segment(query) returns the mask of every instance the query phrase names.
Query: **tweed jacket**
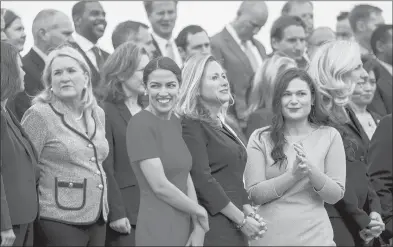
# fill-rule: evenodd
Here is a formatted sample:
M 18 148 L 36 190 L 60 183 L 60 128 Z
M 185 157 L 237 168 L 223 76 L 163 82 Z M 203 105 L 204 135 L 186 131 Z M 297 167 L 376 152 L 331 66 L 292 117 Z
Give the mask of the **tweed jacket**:
M 52 103 L 36 103 L 26 111 L 22 119 L 22 125 L 29 136 L 38 153 L 40 174 L 38 187 L 41 218 L 76 225 L 85 225 L 92 224 L 98 220 L 101 214 L 106 222 L 109 209 L 107 199 L 107 179 L 102 164 L 109 152 L 108 142 L 105 137 L 105 118 L 104 111 L 97 105 L 90 110 L 85 110 L 85 116 L 90 115 L 94 118 L 95 126 L 89 135 L 78 127 L 75 119 L 69 117 L 69 110 L 59 101 Z

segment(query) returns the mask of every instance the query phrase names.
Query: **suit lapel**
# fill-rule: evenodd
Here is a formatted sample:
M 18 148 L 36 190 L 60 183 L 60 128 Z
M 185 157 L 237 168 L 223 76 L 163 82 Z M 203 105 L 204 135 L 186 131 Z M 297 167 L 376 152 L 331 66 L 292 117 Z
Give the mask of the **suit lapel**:
M 132 116 L 132 115 L 127 107 L 124 102 L 120 102 L 122 103 L 117 103 L 116 106 L 119 111 L 120 114 L 123 119 L 126 123 L 127 125 L 129 121 Z
M 251 40 L 254 46 L 257 48 L 262 59 L 263 60 L 265 60 L 267 56 L 266 53 L 266 51 L 262 44 L 259 42 L 254 38 L 251 39 Z
M 41 80 L 42 73 L 45 67 L 45 61 L 32 49 L 31 48 L 30 54 L 31 60 L 34 65 L 35 65 L 37 70 L 36 70 L 38 74 L 38 81 L 42 81 Z
M 92 79 L 93 87 L 95 87 L 98 82 L 99 74 L 99 72 L 89 59 L 86 54 L 80 47 L 76 42 L 73 42 L 72 44 L 76 50 L 77 49 L 80 52 L 88 64 L 90 68 L 92 75 Z
M 356 133 L 365 145 L 368 145 L 369 139 L 367 135 L 364 131 L 363 128 L 360 123 L 355 114 L 349 106 L 347 109 L 348 115 L 351 120 L 348 124 L 349 124 L 350 128 Z
M 234 52 L 237 58 L 238 57 L 250 71 L 253 71 L 251 64 L 249 60 L 246 55 L 227 30 L 228 29 L 224 28 L 223 33 L 224 38 L 230 50 Z

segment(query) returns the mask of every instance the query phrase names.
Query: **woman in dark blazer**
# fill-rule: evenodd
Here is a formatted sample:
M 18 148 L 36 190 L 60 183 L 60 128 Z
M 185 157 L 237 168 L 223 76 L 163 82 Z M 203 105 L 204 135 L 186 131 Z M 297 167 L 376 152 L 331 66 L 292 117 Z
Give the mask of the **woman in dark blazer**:
M 126 133 L 127 125 L 131 117 L 139 112 L 142 108 L 138 101 L 140 95 L 144 93 L 144 88 L 142 78 L 144 68 L 149 61 L 148 55 L 144 49 L 140 48 L 131 42 L 127 42 L 119 46 L 107 59 L 101 70 L 101 75 L 100 92 L 104 100 L 102 103 L 106 118 L 106 135 L 109 145 L 109 154 L 103 165 L 108 177 L 108 193 L 110 213 L 109 214 L 109 226 L 107 230 L 106 246 L 135 246 L 135 232 L 139 203 L 139 188 L 127 154 L 126 141 Z
M 37 155 L 34 148 L 27 135 L 13 114 L 6 106 L 6 101 L 24 89 L 22 62 L 17 50 L 10 44 L 1 42 L 1 170 L 1 230 L 1 246 L 33 246 L 33 223 L 38 215 L 38 198 L 36 189 L 37 167 Z
M 265 226 L 259 217 L 253 217 L 241 211 L 245 209 L 249 210 L 251 207 L 248 203 L 248 197 L 243 184 L 243 174 L 247 157 L 245 146 L 232 130 L 222 120 L 231 98 L 228 82 L 222 68 L 211 55 L 197 55 L 188 59 L 183 68 L 183 83 L 181 87 L 177 109 L 177 113 L 182 117 L 183 137 L 192 156 L 192 163 L 191 175 L 194 182 L 199 203 L 205 207 L 209 214 L 210 231 L 206 233 L 204 245 L 209 246 L 231 245 L 240 246 L 246 246 L 249 238 L 261 238 L 265 230 Z

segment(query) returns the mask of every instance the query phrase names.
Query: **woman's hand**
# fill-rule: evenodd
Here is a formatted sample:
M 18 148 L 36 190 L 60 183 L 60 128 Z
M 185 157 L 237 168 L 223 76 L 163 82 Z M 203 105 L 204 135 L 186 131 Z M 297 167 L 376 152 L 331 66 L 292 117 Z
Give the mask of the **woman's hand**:
M 124 218 L 123 218 L 110 222 L 109 226 L 115 231 L 120 232 L 118 233 L 130 234 L 131 232 L 131 226 L 128 218 L 126 217 Z
M 205 233 L 204 229 L 202 228 L 200 224 L 199 225 L 198 223 L 194 225 L 194 228 L 186 244 L 186 246 L 203 246 L 204 243 Z
M 266 231 L 267 230 L 266 225 L 260 217 L 259 217 L 257 221 L 255 218 L 246 216 L 248 217 L 245 218 L 245 224 L 239 229 L 251 240 L 256 240 L 262 237 L 263 237 L 263 235 Z
M 200 207 L 199 205 L 197 214 L 196 214 L 198 222 L 203 229 L 204 229 L 205 233 L 209 231 L 208 213 L 207 212 L 201 205 Z
M 303 178 L 308 175 L 310 170 L 308 161 L 302 147 L 300 149 L 298 144 L 295 144 L 293 145 L 296 152 L 296 158 L 292 167 L 292 174 L 299 180 Z
M 370 215 L 369 215 L 372 220 L 374 220 L 378 221 L 381 225 L 382 229 L 381 227 L 382 233 L 385 229 L 385 223 L 384 223 L 380 214 L 376 212 L 371 212 Z
M 372 219 L 371 220 L 367 227 L 363 229 L 359 232 L 360 236 L 366 243 L 370 242 L 373 238 L 377 238 L 382 232 L 385 226 L 386 225 L 382 222 L 381 224 L 379 221 Z

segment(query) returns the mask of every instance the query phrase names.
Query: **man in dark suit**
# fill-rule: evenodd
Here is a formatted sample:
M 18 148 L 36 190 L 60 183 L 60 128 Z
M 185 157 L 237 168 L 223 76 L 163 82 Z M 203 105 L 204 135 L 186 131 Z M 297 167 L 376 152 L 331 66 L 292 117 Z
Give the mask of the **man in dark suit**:
M 382 210 L 381 214 L 386 226 L 386 230 L 381 235 L 382 239 L 388 244 L 390 240 L 390 246 L 392 246 L 393 230 L 393 185 L 392 148 L 392 115 L 390 114 L 381 120 L 379 125 L 376 130 L 370 143 L 367 158 L 369 169 L 368 171 L 371 179 L 371 182 L 380 199 L 381 206 Z
M 369 109 L 374 111 L 383 116 L 393 113 L 392 112 L 392 62 L 393 58 L 392 53 L 392 31 L 393 27 L 392 25 L 382 24 L 376 28 L 371 37 L 371 46 L 374 54 L 377 58 L 378 63 L 377 70 L 378 73 L 377 78 L 377 89 L 374 98 L 372 102 L 369 106 Z
M 182 65 L 182 60 L 175 42 L 173 35 L 173 30 L 176 23 L 177 15 L 177 1 L 144 1 L 144 5 L 147 15 L 149 21 L 152 29 L 152 33 L 153 43 L 156 49 L 154 57 L 165 56 L 170 58 L 174 60 L 180 68 Z
M 247 107 L 247 94 L 251 86 L 252 80 L 256 70 L 260 67 L 263 61 L 266 57 L 266 51 L 263 45 L 258 41 L 254 37 L 266 23 L 268 16 L 268 9 L 265 1 L 243 1 L 237 13 L 236 19 L 225 27 L 222 31 L 215 35 L 211 39 L 212 53 L 215 57 L 223 66 L 227 73 L 228 79 L 230 83 L 231 89 L 235 99 L 235 104 L 229 110 L 227 122 L 235 131 L 240 138 L 245 142 L 243 131 L 246 126 L 246 119 L 245 114 Z
M 109 55 L 109 54 L 97 46 L 98 40 L 103 36 L 107 23 L 105 18 L 106 14 L 102 6 L 99 1 L 89 0 L 84 1 L 80 1 L 75 4 L 72 9 L 72 17 L 75 29 L 74 38 L 75 41 L 74 46 L 84 57 L 90 68 L 92 75 L 92 79 L 93 91 L 98 86 L 100 79 L 100 75 L 99 73 L 100 69 Z
M 24 77 L 25 86 L 25 90 L 16 95 L 14 99 L 9 101 L 8 105 L 19 121 L 20 121 L 24 113 L 31 105 L 32 98 L 37 95 L 40 91 L 44 89 L 44 86 L 41 81 L 41 77 L 45 66 L 45 60 L 49 51 L 64 42 L 71 41 L 72 39 L 73 28 L 70 19 L 63 12 L 52 9 L 44 9 L 38 13 L 33 21 L 32 30 L 34 40 L 34 44 L 30 51 L 22 58 L 23 68 L 26 73 Z

